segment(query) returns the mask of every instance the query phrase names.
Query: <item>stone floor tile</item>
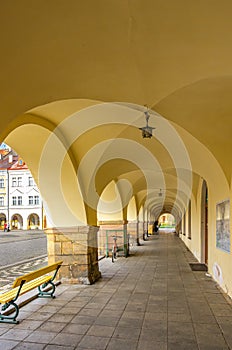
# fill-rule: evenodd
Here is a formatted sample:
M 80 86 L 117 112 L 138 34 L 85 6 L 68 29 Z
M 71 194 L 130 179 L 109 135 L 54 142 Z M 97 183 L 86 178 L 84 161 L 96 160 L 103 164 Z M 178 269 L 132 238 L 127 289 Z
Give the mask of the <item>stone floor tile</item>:
M 68 323 L 74 318 L 74 315 L 72 314 L 64 314 L 57 312 L 59 313 L 55 313 L 53 316 L 52 315 L 49 319 L 50 322 L 54 322 L 61 323 L 59 322 Z
M 114 310 L 118 311 L 118 310 L 122 311 L 126 308 L 126 304 L 123 303 L 123 304 L 116 303 L 110 302 L 106 304 L 105 309 L 106 310 Z
M 220 326 L 216 323 L 205 323 L 207 324 L 199 323 L 195 323 L 193 324 L 196 334 L 199 333 L 208 334 L 212 333 L 213 334 L 222 334 L 222 332 Z M 232 327 L 231 330 L 232 332 Z
M 201 350 L 226 350 L 231 349 L 226 346 L 222 346 L 222 347 L 217 345 L 216 343 L 216 345 L 208 344 L 198 344 L 198 349 Z
M 225 304 L 226 306 L 227 302 L 225 298 L 222 294 L 208 293 L 209 294 L 205 294 L 205 298 L 206 298 L 209 304 Z
M 52 315 L 53 317 L 53 313 L 43 312 L 33 312 L 35 313 L 31 314 L 27 317 L 27 320 L 37 320 L 41 321 L 42 320 L 46 320 L 50 318 Z
M 25 342 L 25 341 L 20 343 L 15 347 L 14 348 L 14 349 L 21 350 L 44 350 L 45 345 L 40 343 L 33 343 L 33 344 L 30 342 Z
M 59 332 L 65 327 L 66 323 L 62 322 L 57 322 L 47 321 L 45 322 L 36 330 L 41 331 L 54 332 L 58 333 Z
M 65 307 L 67 306 L 63 307 L 63 308 L 59 310 L 59 314 L 71 315 L 71 314 L 75 315 L 79 313 L 79 311 L 83 308 L 79 307 Z
M 142 326 L 143 320 L 138 319 L 126 318 L 121 318 L 118 323 L 119 326 L 124 327 L 134 328 L 138 328 Z
M 167 327 L 158 327 L 150 329 L 146 328 L 142 328 L 140 336 L 140 340 L 143 341 L 144 341 L 148 339 L 154 341 L 158 341 L 163 343 L 167 342 Z
M 88 330 L 90 327 L 90 325 L 84 324 L 80 324 L 70 323 L 63 328 L 62 333 L 70 333 L 82 335 L 86 334 Z
M 119 327 L 116 327 L 113 334 L 113 338 L 118 338 L 127 339 L 138 340 L 139 336 L 141 331 L 140 328 L 130 328 L 128 331 L 128 328 L 117 326 Z
M 61 306 L 46 305 L 42 307 L 37 310 L 38 312 L 42 313 L 44 312 L 53 313 L 53 314 L 57 312 L 61 309 Z
M 164 313 L 166 314 L 168 310 L 168 307 L 163 305 L 147 305 L 145 312 L 154 313 Z
M 102 325 L 115 327 L 118 323 L 119 321 L 119 317 L 115 318 L 116 317 L 108 317 L 100 316 L 98 317 L 97 317 L 95 322 L 93 323 L 96 325 Z
M 95 336 L 85 335 L 82 339 L 78 345 L 78 348 L 84 347 L 86 349 L 102 350 L 106 349 L 108 343 L 110 338 L 106 337 L 99 337 Z
M 218 350 L 219 349 L 226 349 L 228 350 L 228 346 L 226 343 L 225 339 L 222 334 L 216 333 L 216 334 L 204 331 L 200 332 L 201 331 L 196 331 L 196 335 L 197 341 L 201 348 L 202 347 L 206 346 L 210 346 L 214 349 L 216 346 Z
M 111 317 L 118 318 L 118 320 L 121 316 L 123 312 L 123 310 L 114 310 L 106 309 L 104 308 L 101 312 L 98 317 Z
M 26 342 L 38 343 L 42 343 L 46 344 L 50 342 L 57 334 L 58 333 L 52 332 L 39 331 L 35 331 L 32 333 L 26 338 L 25 339 Z
M 78 315 L 83 316 L 89 316 L 94 317 L 98 316 L 101 311 L 100 309 L 96 309 L 90 308 L 84 307 L 86 308 L 82 308 L 80 312 L 79 311 Z
M 179 341 L 175 343 L 176 342 L 168 342 L 168 350 L 199 350 L 197 342 L 189 342 L 185 340 L 183 341 L 179 340 Z
M 232 325 L 232 317 L 230 316 L 216 316 L 216 319 L 219 325 L 224 324 Z
M 4 340 L 1 339 L 0 345 L 0 349 L 3 350 L 12 350 L 18 343 L 18 341 L 6 340 L 2 339 Z
M 171 306 L 173 307 L 168 306 L 167 309 L 168 314 L 189 314 L 189 308 L 184 306 L 183 307 L 179 307 L 179 305 L 175 305 L 177 306 Z
M 129 302 L 128 303 L 124 309 L 124 310 L 128 312 L 132 311 L 133 313 L 133 311 L 140 312 L 145 312 L 146 310 L 146 303 L 140 302 L 142 303 Z
M 122 339 L 118 339 L 112 338 L 109 343 L 107 347 L 107 350 L 117 350 L 121 349 L 126 350 L 135 350 L 137 347 L 138 342 L 135 340 Z
M 137 350 L 168 350 L 168 347 L 166 342 L 161 342 L 153 340 L 145 340 L 143 341 L 139 341 Z
M 203 324 L 208 323 L 212 324 L 214 323 L 215 325 L 216 321 L 215 315 L 211 314 L 212 315 L 206 315 L 194 313 L 194 314 L 191 315 L 192 319 L 194 323 L 198 323 Z
M 122 318 L 140 319 L 142 319 L 143 321 L 145 313 L 144 312 L 130 311 L 124 311 L 122 315 Z
M 232 317 L 232 307 L 228 304 L 211 304 L 210 306 L 215 316 L 227 316 Z
M 144 322 L 143 326 L 149 325 L 150 323 L 151 325 L 153 321 L 167 321 L 168 317 L 168 316 L 167 312 L 160 313 L 158 312 L 153 313 L 149 312 L 146 312 L 144 315 Z
M 37 311 L 43 307 L 43 305 L 37 303 L 37 300 L 33 300 L 32 302 L 27 304 L 23 307 L 23 311 L 29 312 L 33 312 Z
M 26 319 L 28 320 L 24 320 L 17 325 L 17 328 L 20 329 L 28 329 L 35 330 L 41 326 L 41 324 L 45 321 L 41 320 L 30 320 Z
M 9 330 L 1 336 L 1 340 L 4 339 L 21 341 L 22 340 L 29 336 L 32 332 L 32 330 L 17 329 L 15 328 Z M 1 348 L 1 342 L 0 344 L 0 350 Z
M 110 326 L 100 325 L 96 325 L 91 326 L 88 331 L 87 334 L 88 335 L 104 337 L 111 337 L 113 333 L 115 328 Z
M 85 307 L 86 305 L 87 303 L 88 305 L 88 300 L 82 300 L 82 298 L 77 299 L 79 300 L 72 299 L 72 301 L 69 301 L 64 307 L 72 308 L 72 309 Z
M 194 343 L 196 340 L 194 330 L 192 323 L 178 322 L 168 322 L 168 342 L 171 343 L 180 343 L 184 342 L 188 343 L 189 342 Z
M 83 346 L 76 345 L 78 346 L 74 349 L 77 350 L 85 350 L 86 348 L 81 347 Z M 88 348 L 88 350 L 96 350 L 93 348 Z
M 57 335 L 50 343 L 58 345 L 67 346 L 71 346 L 75 347 L 79 343 L 83 336 L 83 335 L 67 333 L 62 332 L 62 333 L 57 334 Z
M 56 344 L 57 345 L 52 344 L 47 345 L 44 349 L 45 350 L 74 350 L 74 348 L 75 347 L 71 346 L 58 345 Z
M 11 329 L 11 328 L 7 329 L 9 328 L 6 328 L 1 327 L 0 330 L 0 335 L 1 337 L 4 333 L 8 332 L 9 329 Z
M 87 325 L 85 324 L 91 325 L 96 321 L 97 317 L 85 316 L 79 315 L 78 313 L 78 315 L 74 317 L 71 321 L 71 323 L 82 324 Z
M 192 322 L 192 319 L 190 313 L 168 313 L 168 321 L 171 322 Z

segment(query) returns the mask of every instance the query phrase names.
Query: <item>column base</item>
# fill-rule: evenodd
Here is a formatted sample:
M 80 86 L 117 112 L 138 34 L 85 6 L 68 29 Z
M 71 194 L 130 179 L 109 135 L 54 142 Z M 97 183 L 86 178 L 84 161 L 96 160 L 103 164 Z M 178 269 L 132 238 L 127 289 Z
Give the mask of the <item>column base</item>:
M 58 274 L 58 278 L 64 283 L 75 284 L 92 284 L 98 280 L 101 276 L 101 272 L 99 271 L 98 258 L 97 233 L 99 228 L 94 226 L 77 226 L 79 227 L 64 228 L 66 227 L 58 228 L 50 228 L 45 230 L 48 242 L 48 262 L 49 264 L 59 260 L 64 260 Z

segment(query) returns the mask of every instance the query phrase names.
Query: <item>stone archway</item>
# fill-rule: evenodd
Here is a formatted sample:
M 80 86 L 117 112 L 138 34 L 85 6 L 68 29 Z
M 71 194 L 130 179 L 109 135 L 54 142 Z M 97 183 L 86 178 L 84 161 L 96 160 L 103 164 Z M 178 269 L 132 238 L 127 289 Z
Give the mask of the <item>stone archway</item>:
M 163 213 L 159 218 L 158 220 L 160 228 L 161 230 L 162 228 L 164 229 L 173 230 L 174 232 L 176 225 L 176 221 L 174 215 L 173 215 L 170 213 Z
M 27 221 L 27 227 L 29 230 L 38 229 L 40 225 L 40 219 L 38 215 L 34 213 L 33 213 L 29 215 Z
M 11 221 L 10 225 L 12 230 L 21 229 L 23 228 L 23 219 L 21 215 L 19 214 L 14 214 L 13 216 L 12 214 Z
M 7 221 L 6 216 L 4 213 L 0 213 L 0 229 L 4 229 L 4 225 L 6 222 Z

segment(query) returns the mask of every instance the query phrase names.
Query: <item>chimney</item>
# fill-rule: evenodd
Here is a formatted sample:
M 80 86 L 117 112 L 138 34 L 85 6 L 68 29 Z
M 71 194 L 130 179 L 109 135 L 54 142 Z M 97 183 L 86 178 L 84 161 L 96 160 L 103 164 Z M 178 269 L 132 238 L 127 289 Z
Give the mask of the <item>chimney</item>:
M 10 154 L 8 160 L 9 158 L 9 163 L 12 163 L 13 161 L 13 156 L 14 155 Z

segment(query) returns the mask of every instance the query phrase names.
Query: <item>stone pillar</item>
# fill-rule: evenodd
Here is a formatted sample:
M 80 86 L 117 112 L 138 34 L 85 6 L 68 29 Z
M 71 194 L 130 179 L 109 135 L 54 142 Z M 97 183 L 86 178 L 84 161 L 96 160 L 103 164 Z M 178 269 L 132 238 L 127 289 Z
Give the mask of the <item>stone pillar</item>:
M 139 221 L 138 224 L 138 228 L 139 240 L 143 240 L 144 234 L 144 222 L 143 221 Z
M 136 221 L 132 221 L 128 222 L 127 228 L 129 240 L 129 244 L 135 245 L 135 244 L 139 246 L 140 245 L 139 238 L 139 223 Z
M 129 253 L 128 237 L 127 232 L 127 221 L 121 220 L 117 220 L 119 221 L 100 221 L 99 223 L 100 227 L 101 245 L 103 250 L 104 248 L 104 253 L 107 257 L 111 255 L 111 253 L 113 245 L 113 236 L 117 235 L 117 245 L 120 250 L 120 254 L 121 254 L 127 257 Z
M 49 228 L 44 230 L 47 236 L 48 258 L 48 263 L 52 263 L 63 259 L 63 263 L 59 271 L 58 278 L 65 283 L 79 284 L 77 283 L 86 284 L 92 284 L 102 276 L 99 270 L 98 259 L 98 253 L 97 234 L 99 227 L 93 226 L 79 226 L 75 227 Z

